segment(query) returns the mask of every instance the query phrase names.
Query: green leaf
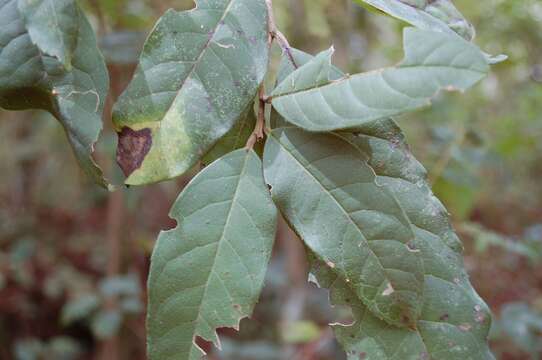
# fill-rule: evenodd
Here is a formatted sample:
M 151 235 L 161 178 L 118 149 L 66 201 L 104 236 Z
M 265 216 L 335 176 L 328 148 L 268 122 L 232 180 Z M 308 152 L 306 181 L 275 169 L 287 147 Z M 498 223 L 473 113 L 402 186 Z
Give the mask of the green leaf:
M 462 246 L 449 221 L 447 212 L 438 199 L 433 195 L 427 182 L 425 168 L 411 155 L 400 128 L 391 120 L 384 120 L 363 128 L 356 134 L 341 134 L 345 139 L 354 144 L 376 173 L 378 183 L 393 194 L 405 212 L 415 231 L 416 239 L 410 245 L 411 251 L 417 251 L 422 256 L 425 280 L 422 312 L 414 331 L 394 328 L 376 318 L 360 301 L 345 282 L 338 278 L 318 261 L 314 263 L 313 272 L 320 285 L 331 289 L 332 301 L 336 304 L 352 306 L 355 324 L 349 327 L 336 327 L 337 337 L 349 354 L 351 359 L 358 359 L 363 352 L 366 359 L 430 359 L 449 360 L 470 359 L 475 360 L 494 359 L 486 343 L 491 323 L 491 315 L 487 306 L 476 293 L 469 281 L 461 255 Z
M 362 358 L 370 360 L 429 359 L 494 359 L 487 346 L 487 338 L 491 322 L 491 315 L 486 305 L 477 295 L 468 280 L 461 257 L 462 245 L 450 224 L 444 207 L 432 193 L 426 179 L 426 170 L 414 157 L 410 151 L 401 130 L 393 120 L 383 119 L 362 126 L 353 134 L 338 134 L 357 147 L 377 175 L 377 181 L 394 194 L 399 204 L 406 210 L 406 216 L 417 234 L 412 251 L 419 251 L 423 256 L 425 279 L 424 304 L 421 316 L 415 331 L 402 329 L 388 325 L 373 314 L 351 288 L 350 284 L 341 279 L 324 262 L 309 250 L 312 267 L 312 278 L 321 286 L 331 289 L 331 299 L 334 304 L 348 306 L 352 309 L 355 322 L 351 327 L 335 326 L 338 339 L 348 352 L 349 359 L 356 360 Z M 315 57 L 295 50 L 293 58 L 297 66 L 302 66 Z M 286 77 L 296 69 L 283 61 L 282 76 Z
M 72 0 L 18 0 L 19 9 L 24 19 L 28 33 L 32 41 L 43 53 L 56 58 L 64 65 L 67 70 L 71 70 L 71 61 L 77 46 L 78 41 L 79 23 L 78 19 L 80 12 L 76 3 Z
M 371 6 L 391 16 L 399 19 L 421 29 L 431 30 L 445 32 L 455 32 L 470 42 L 474 38 L 475 32 L 474 28 L 455 7 L 450 0 L 353 0 L 357 3 L 365 7 Z
M 338 278 L 347 283 L 368 308 L 380 318 L 391 324 L 402 327 L 412 327 L 420 313 L 423 290 L 423 269 L 420 254 L 409 248 L 415 236 L 404 213 L 390 193 L 378 184 L 373 171 L 352 145 L 333 134 L 310 134 L 294 127 L 274 130 L 267 140 L 264 156 L 265 179 L 271 187 L 273 199 L 286 219 L 305 242 L 308 247 Z
M 289 53 L 283 52 L 277 74 L 277 84 L 281 83 L 293 72 L 302 66 L 314 59 L 314 56 L 300 50 L 294 48 L 290 48 Z M 271 114 L 270 125 L 272 129 L 290 126 L 286 120 L 276 112 L 276 110 L 272 107 Z M 329 75 L 329 79 L 334 80 L 338 80 L 346 75 L 338 68 L 331 64 L 331 69 Z M 323 58 L 323 62 L 326 63 L 327 59 Z
M 261 291 L 274 240 L 277 214 L 264 181 L 261 162 L 254 152 L 241 149 L 224 156 L 206 168 L 196 176 L 180 195 L 171 212 L 171 216 L 178 221 L 178 227 L 160 235 L 152 257 L 149 285 L 148 330 L 149 359 L 201 359 L 202 353 L 195 343 L 197 336 L 221 346 L 215 329 L 223 327 L 238 328 L 240 319 L 250 315 Z
M 410 28 L 405 28 L 404 33 L 405 59 L 399 66 L 346 77 L 307 89 L 306 84 L 294 82 L 312 69 L 312 62 L 328 62 L 322 57 L 317 57 L 291 74 L 280 84 L 272 95 L 272 105 L 289 122 L 311 131 L 328 131 L 358 127 L 369 122 L 421 108 L 428 105 L 439 90 L 466 90 L 488 74 L 489 66 L 484 55 L 477 47 L 455 35 Z
M 353 0 L 357 3 L 370 10 L 376 9 L 386 14 L 401 20 L 414 26 L 421 29 L 437 31 L 448 33 L 456 33 L 468 41 L 472 41 L 475 36 L 475 29 L 462 14 L 458 11 L 450 0 Z M 502 54 L 494 56 L 494 55 L 483 53 L 489 65 L 494 65 L 500 63 L 508 59 L 508 56 Z
M 145 43 L 138 68 L 132 81 L 115 106 L 112 119 L 119 134 L 118 160 L 127 177 L 126 183 L 134 185 L 150 183 L 173 178 L 182 174 L 191 168 L 209 151 L 218 140 L 232 129 L 254 98 L 267 70 L 269 49 L 268 38 L 268 15 L 265 0 L 198 0 L 196 9 L 182 12 L 168 11 L 159 21 Z
M 79 6 L 72 2 L 78 15 L 69 19 L 73 22 L 69 27 L 77 28 L 76 45 L 71 58 L 71 71 L 67 70 L 63 63 L 54 57 L 44 55 L 54 47 L 41 48 L 42 40 L 35 44 L 29 33 L 29 26 L 20 11 L 16 0 L 0 0 L 0 43 L 0 107 L 11 110 L 43 109 L 54 115 L 62 124 L 79 162 L 84 171 L 98 184 L 107 187 L 107 182 L 103 177 L 102 172 L 92 158 L 93 149 L 102 128 L 102 114 L 109 84 L 107 69 L 96 43 L 96 39 L 91 27 Z M 33 14 L 30 17 L 35 30 L 40 16 Z M 49 27 L 38 32 L 58 31 L 58 29 Z M 67 18 L 63 16 L 63 23 L 68 22 Z M 41 34 L 43 39 L 47 38 L 47 34 Z
M 228 133 L 222 137 L 204 157 L 202 160 L 203 164 L 209 164 L 228 153 L 241 148 L 245 146 L 251 135 L 256 125 L 256 117 L 253 106 L 255 104 L 251 103 L 248 109 L 242 117 Z

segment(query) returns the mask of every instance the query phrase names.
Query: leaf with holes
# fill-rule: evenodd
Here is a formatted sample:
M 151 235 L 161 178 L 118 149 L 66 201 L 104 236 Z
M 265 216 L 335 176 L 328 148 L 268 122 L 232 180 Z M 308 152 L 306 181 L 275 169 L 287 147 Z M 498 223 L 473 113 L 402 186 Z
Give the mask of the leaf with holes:
M 152 257 L 149 284 L 148 329 L 149 359 L 201 359 L 202 353 L 195 343 L 198 336 L 221 347 L 215 329 L 223 327 L 238 327 L 240 319 L 250 315 L 261 290 L 274 239 L 277 213 L 263 179 L 261 162 L 254 152 L 241 149 L 224 156 L 206 168 L 196 176 L 180 195 L 171 212 L 171 216 L 178 221 L 178 227 L 160 235 Z
M 392 195 L 378 184 L 373 171 L 352 145 L 333 134 L 311 134 L 297 128 L 284 128 L 271 131 L 265 147 L 264 164 L 266 181 L 272 188 L 272 197 L 286 219 L 305 242 L 308 247 L 334 274 L 347 283 L 368 308 L 387 323 L 400 327 L 413 327 L 421 311 L 421 301 L 423 294 L 423 269 L 420 254 L 410 250 L 415 235 L 404 213 Z
M 287 77 L 272 94 L 272 106 L 289 122 L 310 131 L 328 131 L 358 127 L 365 123 L 414 110 L 429 105 L 432 97 L 440 90 L 466 90 L 487 75 L 489 66 L 483 54 L 477 47 L 455 35 L 410 28 L 406 28 L 404 32 L 405 59 L 399 66 L 345 77 L 339 80 L 330 80 L 323 85 L 321 81 L 308 89 L 303 83 L 295 82 L 306 72 L 311 71 L 312 61 L 306 64 Z M 318 62 L 329 61 L 320 56 L 312 60 Z
M 44 15 L 37 10 L 33 13 L 28 9 L 30 2 L 11 0 L 0 0 L 0 23 L 5 24 L 0 27 L 0 107 L 10 110 L 42 109 L 51 113 L 62 123 L 77 158 L 84 171 L 98 184 L 108 187 L 101 171 L 92 158 L 93 149 L 102 128 L 101 118 L 108 90 L 109 82 L 107 71 L 103 58 L 97 47 L 95 36 L 89 22 L 74 1 L 64 1 L 60 7 L 69 8 L 75 15 L 69 18 L 67 14 L 62 15 L 62 29 L 74 29 L 75 39 L 65 40 L 76 43 L 73 50 L 69 47 L 58 47 L 54 40 L 56 35 L 50 33 L 60 29 L 45 26 L 42 22 Z M 40 1 L 31 3 L 42 6 L 52 5 L 53 1 Z M 62 62 L 70 59 L 70 71 Z M 49 53 L 62 59 L 47 55 Z M 20 7 L 25 9 L 22 14 Z
M 266 73 L 268 62 L 268 15 L 265 0 L 198 0 L 196 9 L 182 12 L 168 11 L 159 21 L 146 41 L 138 68 L 131 83 L 115 105 L 113 117 L 114 124 L 119 134 L 118 162 L 128 177 L 125 183 L 135 185 L 155 182 L 176 177 L 187 171 L 201 159 L 221 137 L 233 128 L 255 96 Z

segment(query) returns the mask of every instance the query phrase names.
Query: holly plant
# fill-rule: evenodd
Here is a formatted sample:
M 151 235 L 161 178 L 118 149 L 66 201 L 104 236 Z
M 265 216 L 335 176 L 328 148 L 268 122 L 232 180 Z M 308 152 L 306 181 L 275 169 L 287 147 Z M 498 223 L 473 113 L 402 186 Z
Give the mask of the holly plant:
M 250 316 L 261 292 L 274 241 L 279 213 L 303 242 L 310 265 L 310 281 L 329 290 L 331 303 L 350 307 L 353 321 L 332 326 L 349 359 L 396 359 L 475 360 L 494 359 L 486 342 L 492 314 L 471 285 L 462 260 L 462 245 L 451 224 L 448 212 L 430 189 L 423 166 L 414 158 L 394 117 L 426 107 L 440 91 L 465 91 L 487 76 L 490 66 L 505 59 L 486 54 L 473 43 L 474 30 L 449 0 L 356 0 L 360 5 L 408 23 L 403 32 L 404 59 L 398 65 L 355 75 L 346 74 L 332 64 L 333 47 L 313 56 L 291 47 L 275 25 L 271 0 L 196 0 L 196 7 L 189 11 L 167 11 L 158 21 L 145 42 L 134 77 L 114 106 L 111 120 L 119 138 L 117 160 L 126 177 L 126 185 L 143 185 L 173 179 L 195 169 L 203 168 L 181 192 L 170 213 L 179 226 L 159 235 L 152 258 L 148 287 L 147 341 L 150 360 L 194 360 L 206 356 L 197 343 L 200 338 L 220 347 L 217 328 L 238 328 L 241 319 Z M 60 120 L 82 169 L 98 184 L 112 191 L 121 191 L 108 183 L 92 156 L 102 125 L 102 114 L 109 84 L 107 69 L 90 25 L 76 0 L 0 0 L 0 107 L 10 110 L 44 109 Z M 270 50 L 274 43 L 282 48 L 282 59 L 277 71 L 270 71 Z

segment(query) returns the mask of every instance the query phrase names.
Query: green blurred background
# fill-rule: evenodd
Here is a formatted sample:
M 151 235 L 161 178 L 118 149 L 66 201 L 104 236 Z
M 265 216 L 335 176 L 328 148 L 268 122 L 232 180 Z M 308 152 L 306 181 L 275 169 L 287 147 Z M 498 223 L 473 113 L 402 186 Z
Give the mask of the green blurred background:
M 158 231 L 176 225 L 167 216 L 169 207 L 191 176 L 144 188 L 130 188 L 109 195 L 89 182 L 80 172 L 59 124 L 43 112 L 0 112 L 0 360 L 66 359 L 132 360 L 145 359 L 144 306 L 148 258 Z M 488 78 L 467 94 L 447 93 L 438 97 L 432 108 L 398 119 L 407 134 L 414 153 L 427 168 L 435 191 L 447 206 L 465 245 L 465 262 L 476 288 L 494 311 L 495 321 L 491 336 L 492 347 L 498 359 L 542 359 L 542 135 L 542 2 L 538 0 L 455 0 L 456 6 L 477 26 L 477 43 L 490 54 L 506 53 L 510 60 L 496 66 Z M 306 284 L 306 267 L 302 248 L 282 222 L 264 293 L 252 320 L 242 322 L 241 332 L 222 331 L 223 353 L 211 352 L 210 359 L 247 360 L 310 360 L 345 359 L 326 324 L 348 316 L 346 310 L 329 307 L 326 292 Z M 314 53 L 336 45 L 335 63 L 351 74 L 397 63 L 402 58 L 400 23 L 384 16 L 369 13 L 347 0 L 273 0 L 277 22 L 294 47 Z M 117 183 L 122 179 L 114 162 L 116 138 L 108 121 L 111 105 L 130 79 L 144 36 L 167 8 L 189 9 L 193 2 L 186 0 L 82 0 L 100 39 L 111 73 L 111 91 L 103 136 L 98 148 L 98 160 Z M 275 48 L 275 62 L 280 54 Z

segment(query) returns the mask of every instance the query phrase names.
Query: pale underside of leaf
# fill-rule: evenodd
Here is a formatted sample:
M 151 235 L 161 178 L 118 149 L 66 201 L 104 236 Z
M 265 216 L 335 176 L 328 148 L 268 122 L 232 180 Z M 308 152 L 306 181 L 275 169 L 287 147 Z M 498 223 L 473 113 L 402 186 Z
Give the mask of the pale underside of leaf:
M 241 149 L 222 157 L 199 173 L 183 191 L 171 211 L 171 216 L 178 221 L 178 227 L 160 235 L 152 257 L 149 281 L 149 302 L 147 322 L 149 359 L 162 360 L 168 359 L 191 360 L 200 359 L 203 354 L 195 344 L 196 337 L 200 337 L 221 347 L 216 332 L 216 328 L 229 327 L 238 328 L 241 319 L 250 315 L 262 288 L 267 265 L 271 254 L 275 233 L 277 212 L 264 182 L 261 161 L 254 152 Z
M 411 327 L 418 317 L 423 294 L 423 271 L 420 254 L 410 251 L 414 235 L 405 215 L 391 194 L 377 183 L 374 172 L 351 144 L 332 134 L 311 134 L 295 128 L 276 129 L 270 134 L 265 147 L 264 162 L 266 182 L 271 186 L 273 199 L 286 219 L 300 236 L 312 252 L 352 289 L 368 308 L 380 318 L 393 325 L 404 327 Z
M 195 9 L 183 12 L 169 11 L 159 20 L 145 44 L 138 68 L 131 83 L 114 107 L 113 121 L 120 134 L 118 160 L 128 178 L 126 183 L 138 185 L 165 180 L 181 175 L 199 161 L 223 135 L 232 129 L 254 98 L 267 70 L 268 60 L 268 16 L 265 0 L 199 0 Z
M 102 114 L 109 85 L 109 81 L 105 62 L 97 46 L 95 36 L 91 27 L 81 9 L 75 4 L 78 16 L 71 19 L 75 23 L 77 38 L 71 61 L 71 71 L 67 69 L 57 58 L 45 55 L 43 50 L 33 43 L 28 31 L 25 20 L 21 14 L 16 0 L 0 0 L 0 42 L 0 106 L 9 110 L 43 109 L 51 113 L 62 123 L 77 158 L 84 171 L 97 183 L 104 187 L 108 186 L 101 170 L 91 157 L 102 127 Z
M 371 6 L 389 15 L 421 29 L 431 30 L 445 32 L 455 32 L 470 42 L 475 37 L 475 29 L 456 8 L 450 0 L 353 0 L 363 6 Z
M 77 46 L 78 38 L 79 24 L 78 17 L 80 13 L 77 5 L 74 0 L 18 0 L 19 9 L 25 21 L 27 30 L 33 43 L 37 45 L 42 52 L 56 58 L 64 65 L 67 70 L 71 70 L 71 60 L 74 52 Z
M 346 77 L 307 89 L 304 85 L 300 89 L 294 80 L 312 67 L 311 63 L 306 64 L 287 77 L 278 86 L 277 94 L 273 94 L 272 105 L 287 121 L 310 131 L 329 131 L 354 128 L 376 120 L 418 109 L 429 105 L 433 97 L 441 90 L 466 90 L 487 75 L 489 66 L 483 53 L 475 46 L 456 35 L 411 28 L 405 28 L 404 35 L 405 59 L 399 66 Z M 323 61 L 319 57 L 312 61 Z

